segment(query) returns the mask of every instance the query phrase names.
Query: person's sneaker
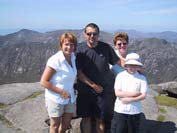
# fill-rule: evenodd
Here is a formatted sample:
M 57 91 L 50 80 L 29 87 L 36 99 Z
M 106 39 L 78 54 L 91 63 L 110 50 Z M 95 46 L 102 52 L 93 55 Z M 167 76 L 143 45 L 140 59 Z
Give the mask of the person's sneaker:
M 67 130 L 71 129 L 72 127 L 72 125 L 70 124 Z
M 50 119 L 46 119 L 45 122 L 49 127 L 50 125 Z

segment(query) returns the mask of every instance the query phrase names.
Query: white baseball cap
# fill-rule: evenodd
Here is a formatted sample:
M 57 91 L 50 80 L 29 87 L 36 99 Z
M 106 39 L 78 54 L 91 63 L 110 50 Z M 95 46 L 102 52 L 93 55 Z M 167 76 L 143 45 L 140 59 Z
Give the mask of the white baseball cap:
M 136 53 L 131 53 L 126 56 L 125 65 L 134 65 L 143 66 L 143 64 L 141 62 L 140 56 Z

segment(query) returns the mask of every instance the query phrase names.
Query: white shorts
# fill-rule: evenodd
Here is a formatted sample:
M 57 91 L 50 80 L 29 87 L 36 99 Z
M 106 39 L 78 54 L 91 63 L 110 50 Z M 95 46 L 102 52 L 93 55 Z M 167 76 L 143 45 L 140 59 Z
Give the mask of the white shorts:
M 49 117 L 59 117 L 63 115 L 65 113 L 75 113 L 76 109 L 76 107 L 75 103 L 71 103 L 71 101 L 67 104 L 63 104 L 65 105 L 57 103 L 52 101 L 53 100 L 48 99 L 44 100 L 46 101 L 46 105 Z

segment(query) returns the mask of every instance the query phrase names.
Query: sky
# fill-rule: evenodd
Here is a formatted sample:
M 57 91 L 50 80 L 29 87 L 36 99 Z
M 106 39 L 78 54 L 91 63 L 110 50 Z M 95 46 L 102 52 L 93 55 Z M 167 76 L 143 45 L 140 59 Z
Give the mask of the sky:
M 177 0 L 0 0 L 0 35 L 5 34 L 12 32 L 16 30 L 24 29 L 29 29 L 43 32 L 48 31 L 63 29 L 83 29 L 85 25 L 91 22 L 97 23 L 101 30 L 108 31 L 115 31 L 121 29 L 132 30 L 132 29 L 144 32 L 152 32 L 173 31 L 177 32 Z

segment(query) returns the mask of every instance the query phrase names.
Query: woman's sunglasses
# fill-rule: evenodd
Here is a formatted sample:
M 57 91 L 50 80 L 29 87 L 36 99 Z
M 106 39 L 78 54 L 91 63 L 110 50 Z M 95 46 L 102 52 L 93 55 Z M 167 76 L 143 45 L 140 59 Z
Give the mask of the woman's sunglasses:
M 117 43 L 116 45 L 121 46 L 124 45 L 122 46 L 127 45 L 126 41 L 125 43 Z

